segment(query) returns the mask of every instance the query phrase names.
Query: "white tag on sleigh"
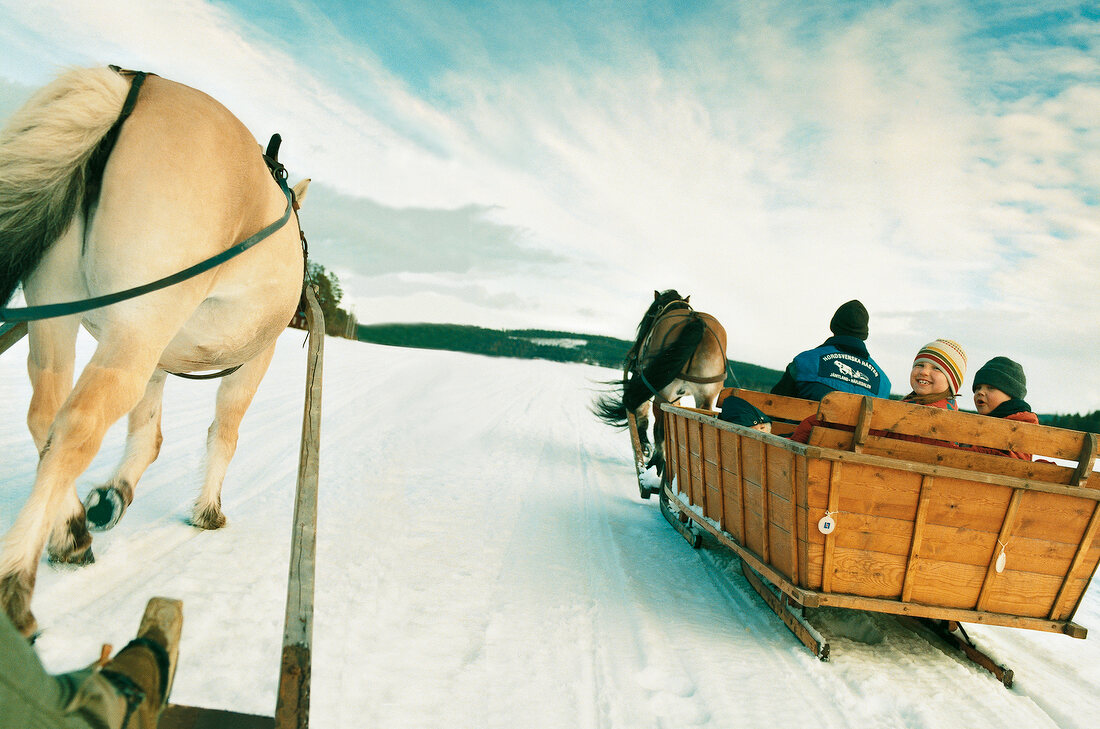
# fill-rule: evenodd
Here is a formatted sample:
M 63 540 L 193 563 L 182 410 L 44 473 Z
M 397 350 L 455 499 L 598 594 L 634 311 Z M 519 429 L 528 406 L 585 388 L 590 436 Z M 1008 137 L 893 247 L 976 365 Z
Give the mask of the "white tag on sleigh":
M 1003 549 L 997 558 L 995 565 L 995 569 L 997 573 L 1002 573 L 1005 568 L 1006 562 L 1006 555 Z
M 821 518 L 818 523 L 818 528 L 821 533 L 827 535 L 834 531 L 836 524 L 835 519 L 830 515 L 828 514 Z

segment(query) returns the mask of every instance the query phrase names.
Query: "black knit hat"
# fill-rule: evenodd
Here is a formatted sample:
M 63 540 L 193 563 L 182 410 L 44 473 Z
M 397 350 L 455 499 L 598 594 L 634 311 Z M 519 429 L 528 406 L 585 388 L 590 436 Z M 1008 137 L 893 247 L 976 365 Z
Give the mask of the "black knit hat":
M 1026 398 L 1026 378 L 1022 366 L 1018 363 L 1006 357 L 998 356 L 990 360 L 977 371 L 973 379 L 973 389 L 977 390 L 978 386 L 983 384 L 1000 390 L 1012 398 L 1021 399 Z
M 772 422 L 771 418 L 747 401 L 741 398 L 731 395 L 723 401 L 719 419 L 725 421 L 748 427 L 752 427 L 759 424 Z
M 851 300 L 840 306 L 834 314 L 830 322 L 830 329 L 833 334 L 853 336 L 865 341 L 868 336 L 868 326 L 869 314 L 864 305 L 858 300 Z

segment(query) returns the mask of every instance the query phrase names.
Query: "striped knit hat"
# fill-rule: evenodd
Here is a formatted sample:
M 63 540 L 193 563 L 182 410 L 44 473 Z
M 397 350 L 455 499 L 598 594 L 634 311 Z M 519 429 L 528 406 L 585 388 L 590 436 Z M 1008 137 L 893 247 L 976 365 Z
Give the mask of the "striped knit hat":
M 945 339 L 937 339 L 921 348 L 914 361 L 914 366 L 923 361 L 938 367 L 946 374 L 952 396 L 957 394 L 965 376 L 967 363 L 967 357 L 965 352 L 957 342 Z

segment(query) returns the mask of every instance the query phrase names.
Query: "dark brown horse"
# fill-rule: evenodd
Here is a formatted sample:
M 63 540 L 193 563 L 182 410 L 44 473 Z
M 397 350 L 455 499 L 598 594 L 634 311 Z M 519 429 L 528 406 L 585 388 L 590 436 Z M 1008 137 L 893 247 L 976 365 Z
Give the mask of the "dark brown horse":
M 626 356 L 620 394 L 606 394 L 595 400 L 594 413 L 604 422 L 617 427 L 627 427 L 627 413 L 634 414 L 644 453 L 649 457 L 648 466 L 654 466 L 660 475 L 664 470 L 663 439 L 663 419 L 658 406 L 663 402 L 675 402 L 685 395 L 692 395 L 698 408 L 710 409 L 723 385 L 726 373 L 726 331 L 712 315 L 695 311 L 688 302 L 689 297 L 682 297 L 674 290 L 654 293 L 654 300 L 639 325 L 635 343 Z M 651 400 L 654 404 L 654 437 L 651 445 L 647 434 Z

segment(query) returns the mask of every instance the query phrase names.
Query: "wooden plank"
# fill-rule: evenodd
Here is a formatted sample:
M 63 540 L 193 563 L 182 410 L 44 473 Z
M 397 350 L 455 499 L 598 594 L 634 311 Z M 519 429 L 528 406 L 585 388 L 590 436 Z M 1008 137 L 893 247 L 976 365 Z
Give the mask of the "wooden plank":
M 949 645 L 961 649 L 967 657 L 977 665 L 991 673 L 1007 688 L 1012 688 L 1014 672 L 1010 669 L 996 662 L 992 657 L 978 649 L 962 629 L 957 621 L 926 621 L 919 629 L 928 630 Z
M 240 729 L 273 729 L 276 721 L 272 717 L 248 714 L 216 709 L 168 704 L 161 714 L 157 725 L 157 729 Z
M 737 457 L 738 477 L 737 481 L 738 495 L 740 506 L 738 515 L 739 523 L 739 530 L 738 535 L 744 544 L 748 544 L 746 531 L 747 519 L 746 508 L 746 484 L 744 467 L 743 446 L 744 444 L 742 438 L 738 434 L 737 439 L 738 444 Z
M 935 606 L 916 603 L 904 603 L 893 600 L 850 596 L 836 593 L 824 594 L 818 593 L 819 605 L 834 607 L 944 620 L 955 620 L 959 622 L 1027 629 L 1064 634 L 1074 638 L 1083 639 L 1087 637 L 1088 629 L 1069 621 L 1055 621 L 1025 617 L 1014 615 Z
M 1093 472 L 1097 454 L 1097 438 L 1095 434 L 1085 432 L 1081 451 L 1078 457 L 1078 464 L 1074 472 L 1071 483 L 1079 487 L 1084 486 L 1089 479 Z
M 913 523 L 911 543 L 906 565 L 901 596 L 902 602 L 910 602 L 912 593 L 914 568 L 917 560 L 920 556 L 920 551 L 928 507 L 932 494 L 933 476 L 924 476 L 921 483 L 918 507 Z
M 832 550 L 829 592 L 834 592 L 881 598 L 895 599 L 901 594 L 906 563 L 906 556 L 871 552 L 848 548 L 838 545 Z M 938 603 L 934 600 L 921 602 Z M 838 530 L 844 527 L 838 523 Z M 922 583 L 918 579 L 917 588 Z
M 738 540 L 744 540 L 742 480 L 741 475 L 739 438 L 737 434 L 723 431 L 720 442 L 721 446 L 723 495 L 723 508 L 726 519 L 725 530 L 731 533 Z
M 1072 608 L 1068 612 L 1068 616 L 1072 617 L 1079 608 L 1083 600 L 1098 567 L 1100 567 L 1100 545 L 1094 537 L 1092 545 L 1085 560 L 1086 565 L 1091 565 L 1087 577 L 1082 576 L 1083 585 L 1075 600 Z
M 979 445 L 1077 461 L 1082 451 L 1082 441 L 1086 435 L 1078 431 L 911 404 L 902 402 L 875 398 L 873 402 L 873 413 L 870 426 L 871 430 L 928 437 L 950 442 Z M 833 392 L 822 398 L 819 414 L 827 423 L 855 426 L 858 416 L 861 396 L 849 393 Z
M 828 593 L 832 588 L 834 551 L 835 547 L 835 531 L 830 534 L 824 535 L 824 553 L 822 571 L 822 591 Z M 840 462 L 833 462 L 830 469 L 827 514 L 835 516 L 839 509 L 840 493 L 840 477 L 842 465 Z
M 997 575 L 996 564 L 1000 554 L 1005 550 L 1010 536 L 1015 525 L 1018 510 L 1024 492 L 1018 489 L 1013 491 L 1012 496 L 1003 517 L 1001 528 L 997 537 L 997 543 L 992 551 L 992 555 L 989 561 L 975 608 L 980 611 L 985 610 L 991 584 L 995 580 Z
M 692 493 L 693 503 L 699 506 L 705 514 L 707 509 L 705 475 L 704 469 L 705 459 L 705 439 L 703 435 L 703 424 L 698 422 L 692 422 L 689 432 L 689 445 L 690 469 L 692 481 Z
M 809 554 L 804 542 L 808 535 L 810 527 L 804 515 L 808 510 L 807 505 L 807 492 L 808 470 L 805 457 L 799 457 L 792 453 L 795 465 L 795 473 L 793 481 L 795 492 L 793 508 L 793 519 L 797 527 L 791 531 L 797 542 L 798 556 L 798 578 L 795 582 L 800 586 L 809 587 L 810 572 L 809 563 Z
M 0 355 L 24 337 L 28 331 L 28 326 L 26 322 L 22 322 L 12 323 L 8 323 L 0 324 Z
M 762 445 L 760 456 L 761 514 L 761 528 L 763 536 L 763 551 L 761 555 L 765 562 L 772 564 L 772 557 L 771 538 L 772 534 L 771 525 L 770 502 L 767 450 L 766 445 Z
M 926 524 L 921 551 L 921 557 L 939 561 L 951 561 L 977 565 L 985 563 L 997 545 L 997 534 L 969 530 L 964 527 L 949 527 L 933 524 Z M 1011 568 L 1018 570 L 1060 576 L 1064 576 L 1070 565 L 1074 554 L 1074 546 L 1023 537 L 1019 534 L 1019 519 L 1012 535 L 1011 556 Z
M 734 388 L 728 388 L 720 393 L 719 397 L 731 395 L 742 398 L 776 420 L 785 420 L 797 423 L 806 418 L 817 413 L 819 403 L 815 401 L 760 392 L 751 390 Z
M 946 464 L 941 466 L 919 460 L 923 456 L 907 446 L 917 446 L 922 445 L 888 438 L 878 439 L 871 435 L 861 454 L 821 449 L 822 453 L 813 455 L 832 460 L 866 464 L 872 466 L 983 483 L 993 484 L 1039 492 L 1067 495 L 1100 502 L 1100 474 L 1094 474 L 1085 488 L 1036 480 L 1026 480 L 1026 476 L 1003 475 L 999 473 L 964 468 L 952 457 L 952 453 L 962 453 L 951 449 L 938 449 L 942 452 L 934 457 L 935 462 Z M 1010 458 L 972 453 L 967 458 L 983 457 L 989 459 L 997 459 L 1007 465 L 1001 470 L 1008 470 L 1008 464 L 1019 464 L 1037 466 L 1050 464 L 1030 464 Z M 1072 468 L 1064 470 L 1072 474 Z M 910 454 L 916 457 L 905 458 Z
M 694 549 L 698 549 L 701 544 L 701 536 L 697 530 L 693 528 L 689 512 L 678 508 L 674 509 L 671 505 L 674 501 L 678 506 L 680 502 L 674 499 L 670 500 L 668 490 L 663 490 L 660 495 L 659 502 L 660 511 L 667 521 L 688 543 Z
M 743 559 L 741 563 L 743 573 L 750 584 L 766 603 L 801 642 L 822 660 L 827 660 L 829 655 L 829 644 L 804 620 L 795 615 L 786 604 L 769 589 Z
M 1062 485 L 1078 485 L 1073 481 L 1075 468 L 1039 461 L 1029 461 L 953 448 L 948 448 L 893 438 L 869 435 L 860 452 L 867 455 L 880 456 L 921 464 L 948 467 L 964 470 L 976 475 L 985 474 Z M 813 429 L 808 445 L 849 452 L 852 448 L 852 432 L 818 426 Z M 1095 473 L 1089 476 L 1092 488 L 1100 488 L 1100 474 Z
M 852 448 L 854 452 L 858 453 L 862 451 L 863 445 L 869 433 L 872 420 L 873 408 L 872 398 L 869 396 L 862 396 L 860 402 L 858 413 L 852 440 Z
M 780 467 L 769 467 L 770 487 L 774 489 L 772 501 L 773 507 L 773 518 L 777 524 L 786 524 L 786 539 L 782 546 L 789 563 L 788 577 L 795 584 L 799 584 L 798 537 L 798 527 L 796 515 L 796 499 L 794 454 L 782 448 L 768 446 L 768 461 L 781 463 Z
M 991 587 L 986 610 L 1039 618 L 1048 618 L 1064 578 L 1060 576 L 1045 575 L 1006 569 Z M 1071 585 L 1071 590 L 1080 585 Z
M 690 497 L 690 474 L 688 460 L 688 454 L 689 444 L 687 438 L 688 419 L 681 417 L 675 420 L 677 451 L 677 490 Z
M 718 430 L 715 454 L 716 476 L 715 474 L 716 492 L 717 516 L 716 520 L 723 530 L 728 530 L 725 507 L 725 493 L 723 469 L 723 455 L 722 440 L 731 436 L 727 433 Z
M 1052 606 L 1049 616 L 1053 620 L 1059 613 L 1060 607 L 1072 581 L 1076 579 L 1081 566 L 1085 562 L 1085 558 L 1092 545 L 1100 523 L 1100 504 L 1097 504 L 1078 548 Z
M 311 655 L 316 549 L 317 497 L 318 488 L 324 335 L 324 316 L 311 286 L 304 287 L 307 306 L 306 313 L 309 330 L 309 340 L 302 433 L 290 557 L 281 668 L 274 725 L 279 729 L 307 729 L 309 722 Z

